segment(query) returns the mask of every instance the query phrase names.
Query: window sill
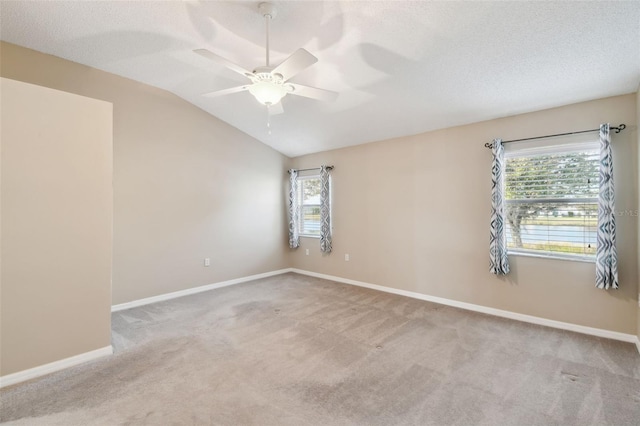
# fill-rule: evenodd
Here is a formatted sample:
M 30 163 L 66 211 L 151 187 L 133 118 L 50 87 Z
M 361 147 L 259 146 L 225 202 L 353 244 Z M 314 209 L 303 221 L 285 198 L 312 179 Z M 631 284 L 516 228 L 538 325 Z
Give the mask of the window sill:
M 301 237 L 308 238 L 320 239 L 320 235 L 315 235 L 303 234 L 298 235 Z
M 535 253 L 523 251 L 518 251 L 508 250 L 508 255 L 528 257 L 541 258 L 555 260 L 573 261 L 585 263 L 595 263 L 595 257 L 590 257 L 566 256 L 549 254 L 539 253 Z

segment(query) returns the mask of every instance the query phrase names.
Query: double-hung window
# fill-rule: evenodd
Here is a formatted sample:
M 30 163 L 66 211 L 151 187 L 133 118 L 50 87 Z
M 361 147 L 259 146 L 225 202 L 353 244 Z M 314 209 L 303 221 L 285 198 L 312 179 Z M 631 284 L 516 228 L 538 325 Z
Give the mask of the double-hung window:
M 320 237 L 321 223 L 320 210 L 321 204 L 320 200 L 321 192 L 321 181 L 319 175 L 298 177 L 298 203 L 299 207 L 298 233 L 302 236 Z
M 557 257 L 592 260 L 596 252 L 596 235 L 598 204 L 598 175 L 599 153 L 597 140 L 585 140 L 580 141 L 540 142 L 518 142 L 505 145 L 505 217 L 508 251 L 512 253 L 526 253 Z

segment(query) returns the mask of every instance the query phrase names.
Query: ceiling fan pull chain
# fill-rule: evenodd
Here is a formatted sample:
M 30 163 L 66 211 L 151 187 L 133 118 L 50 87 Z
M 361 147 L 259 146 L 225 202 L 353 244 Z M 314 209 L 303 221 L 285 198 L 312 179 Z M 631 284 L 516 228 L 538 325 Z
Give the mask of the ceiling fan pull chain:
M 266 105 L 267 121 L 267 125 L 268 135 L 271 136 L 271 126 L 270 117 L 271 115 L 269 110 L 270 106 L 269 104 Z

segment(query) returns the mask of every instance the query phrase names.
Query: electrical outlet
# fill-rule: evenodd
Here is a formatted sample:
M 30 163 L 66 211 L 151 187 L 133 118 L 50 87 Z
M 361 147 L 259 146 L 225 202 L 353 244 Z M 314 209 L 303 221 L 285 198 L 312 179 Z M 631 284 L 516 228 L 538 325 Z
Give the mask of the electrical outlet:
M 309 253 L 309 249 L 305 249 L 305 253 L 308 257 Z
M 210 260 L 210 258 L 205 258 L 204 261 L 204 265 L 205 267 L 209 267 L 211 263 Z
M 349 254 L 345 254 L 345 261 L 350 261 L 350 257 Z

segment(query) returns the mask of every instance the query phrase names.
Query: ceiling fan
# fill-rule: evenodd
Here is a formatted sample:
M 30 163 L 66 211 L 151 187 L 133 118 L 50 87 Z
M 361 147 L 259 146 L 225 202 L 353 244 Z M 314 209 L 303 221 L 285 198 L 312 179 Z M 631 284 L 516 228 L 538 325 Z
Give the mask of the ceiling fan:
M 290 79 L 303 70 L 314 64 L 318 59 L 306 50 L 301 47 L 276 67 L 270 66 L 269 37 L 269 22 L 276 16 L 276 10 L 273 4 L 267 3 L 260 3 L 258 7 L 260 13 L 264 16 L 266 24 L 266 65 L 257 67 L 252 72 L 206 49 L 197 49 L 193 51 L 248 78 L 252 83 L 240 86 L 207 93 L 202 96 L 215 97 L 244 91 L 248 91 L 262 104 L 267 106 L 271 114 L 277 114 L 283 112 L 280 100 L 285 96 L 289 94 L 325 101 L 333 101 L 337 98 L 338 93 L 331 91 L 289 82 Z

